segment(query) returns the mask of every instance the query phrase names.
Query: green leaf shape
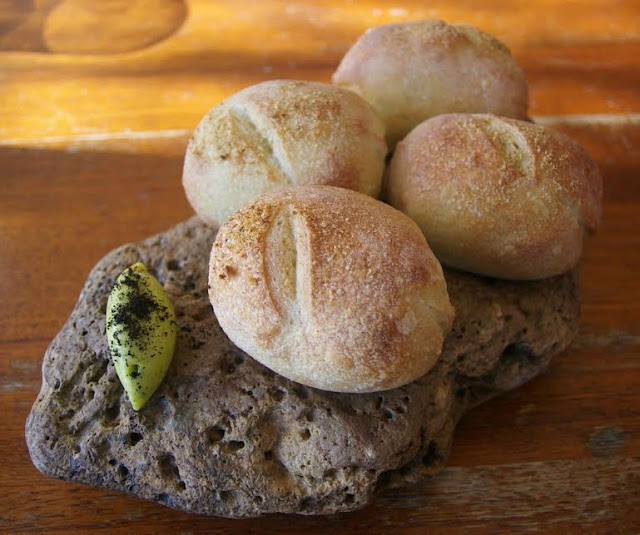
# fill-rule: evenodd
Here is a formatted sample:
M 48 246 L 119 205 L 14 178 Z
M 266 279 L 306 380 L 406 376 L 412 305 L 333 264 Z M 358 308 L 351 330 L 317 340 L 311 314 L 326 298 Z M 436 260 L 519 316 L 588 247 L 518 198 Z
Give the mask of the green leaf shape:
M 143 263 L 138 262 L 123 271 L 117 279 L 108 299 L 106 317 L 106 329 L 109 348 L 116 372 L 133 407 L 137 411 L 143 407 L 162 382 L 169 368 L 173 357 L 177 335 L 177 324 L 174 308 L 168 296 L 159 282 L 147 269 Z

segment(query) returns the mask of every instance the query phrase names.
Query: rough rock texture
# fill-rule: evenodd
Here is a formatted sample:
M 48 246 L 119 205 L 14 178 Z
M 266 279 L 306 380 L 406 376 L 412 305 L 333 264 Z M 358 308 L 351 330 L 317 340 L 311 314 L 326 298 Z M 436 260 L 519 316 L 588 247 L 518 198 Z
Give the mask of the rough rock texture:
M 377 490 L 411 481 L 440 469 L 448 454 L 455 424 L 466 410 L 496 394 L 517 387 L 544 369 L 554 355 L 567 346 L 576 332 L 579 314 L 576 281 L 572 274 L 536 282 L 499 281 L 451 271 L 445 272 L 457 317 L 441 358 L 432 371 L 410 385 L 386 392 L 367 394 L 335 394 L 301 386 L 273 373 L 233 346 L 218 326 L 207 297 L 207 261 L 215 232 L 194 218 L 137 245 L 126 245 L 108 254 L 91 272 L 74 311 L 44 356 L 42 389 L 26 422 L 26 437 L 33 463 L 46 475 L 129 492 L 173 507 L 204 514 L 237 517 L 255 516 L 273 512 L 323 514 L 358 509 L 369 503 Z M 119 272 L 136 261 L 143 261 L 155 272 L 174 302 L 180 326 L 175 358 L 164 382 L 141 412 L 133 412 L 109 359 L 104 322 L 108 294 Z

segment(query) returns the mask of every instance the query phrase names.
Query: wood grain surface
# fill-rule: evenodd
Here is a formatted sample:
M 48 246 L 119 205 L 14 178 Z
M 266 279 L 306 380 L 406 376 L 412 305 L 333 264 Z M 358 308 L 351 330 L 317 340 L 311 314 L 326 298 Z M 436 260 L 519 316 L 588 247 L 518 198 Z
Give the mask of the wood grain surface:
M 640 103 L 640 5 L 637 1 L 507 2 L 502 0 L 433 2 L 368 0 L 360 2 L 323 1 L 91 0 L 11 0 L 0 2 L 0 319 L 0 453 L 4 466 L 0 478 L 6 496 L 0 503 L 0 531 L 50 533 L 400 533 L 640 533 L 640 525 Z M 327 80 L 343 53 L 366 27 L 387 22 L 430 17 L 474 24 L 504 39 L 526 71 L 531 91 L 531 113 L 538 121 L 572 136 L 587 147 L 601 167 L 606 184 L 603 228 L 588 244 L 580 273 L 584 301 L 581 333 L 572 348 L 555 360 L 547 373 L 522 388 L 475 409 L 463 419 L 457 431 L 448 468 L 434 478 L 381 496 L 365 511 L 329 517 L 274 517 L 238 521 L 194 516 L 112 492 L 44 478 L 31 464 L 24 440 L 24 421 L 39 389 L 42 354 L 71 311 L 90 267 L 110 249 L 165 229 L 192 214 L 179 185 L 186 138 L 201 116 L 226 96 L 243 87 L 270 78 Z

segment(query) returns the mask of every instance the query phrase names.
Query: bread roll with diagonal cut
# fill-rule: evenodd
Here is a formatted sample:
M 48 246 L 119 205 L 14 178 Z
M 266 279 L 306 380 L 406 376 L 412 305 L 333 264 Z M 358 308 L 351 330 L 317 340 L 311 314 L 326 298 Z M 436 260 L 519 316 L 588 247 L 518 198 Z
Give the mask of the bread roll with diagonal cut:
M 351 91 L 322 83 L 285 80 L 276 80 L 261 83 L 243 90 L 225 100 L 206 115 L 196 128 L 186 150 L 183 174 L 183 184 L 187 198 L 198 215 L 207 223 L 219 225 L 232 213 L 264 192 L 283 187 L 312 184 L 331 185 L 355 190 L 374 197 L 380 192 L 387 148 L 384 138 L 384 125 L 370 104 Z
M 397 147 L 390 166 L 388 182 L 388 194 L 391 204 L 413 218 L 423 231 L 436 256 L 446 265 L 480 274 L 507 279 L 540 279 L 564 273 L 575 267 L 582 253 L 584 237 L 597 229 L 601 218 L 602 181 L 598 168 L 585 149 L 568 137 L 535 124 L 486 114 L 448 114 L 429 119 L 414 129 Z
M 218 321 L 232 342 L 267 367 L 292 380 L 321 389 L 339 392 L 366 392 L 389 389 L 409 383 L 426 373 L 436 362 L 453 321 L 453 313 L 441 267 L 416 224 L 394 208 L 364 195 L 341 188 L 325 186 L 306 186 L 279 190 L 265 194 L 230 217 L 220 229 L 211 252 L 209 277 L 210 297 Z

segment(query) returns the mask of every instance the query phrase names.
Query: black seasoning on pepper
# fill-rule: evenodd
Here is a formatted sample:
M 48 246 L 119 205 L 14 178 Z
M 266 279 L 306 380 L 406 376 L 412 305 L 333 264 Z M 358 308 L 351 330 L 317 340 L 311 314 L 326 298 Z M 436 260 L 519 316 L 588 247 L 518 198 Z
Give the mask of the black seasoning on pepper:
M 122 285 L 128 287 L 129 299 L 116 305 L 111 321 L 111 326 L 119 326 L 118 330 L 114 334 L 119 345 L 121 342 L 118 337 L 122 332 L 126 332 L 130 341 L 136 345 L 142 350 L 146 350 L 150 334 L 149 321 L 153 312 L 157 313 L 159 321 L 166 321 L 169 315 L 167 308 L 158 302 L 141 284 L 141 274 L 130 270 L 115 286 Z
M 143 263 L 136 263 L 119 276 L 108 299 L 106 324 L 109 347 L 117 374 L 135 410 L 140 410 L 160 384 L 168 370 L 174 352 L 177 333 L 177 325 L 171 301 L 160 284 L 148 271 Z

